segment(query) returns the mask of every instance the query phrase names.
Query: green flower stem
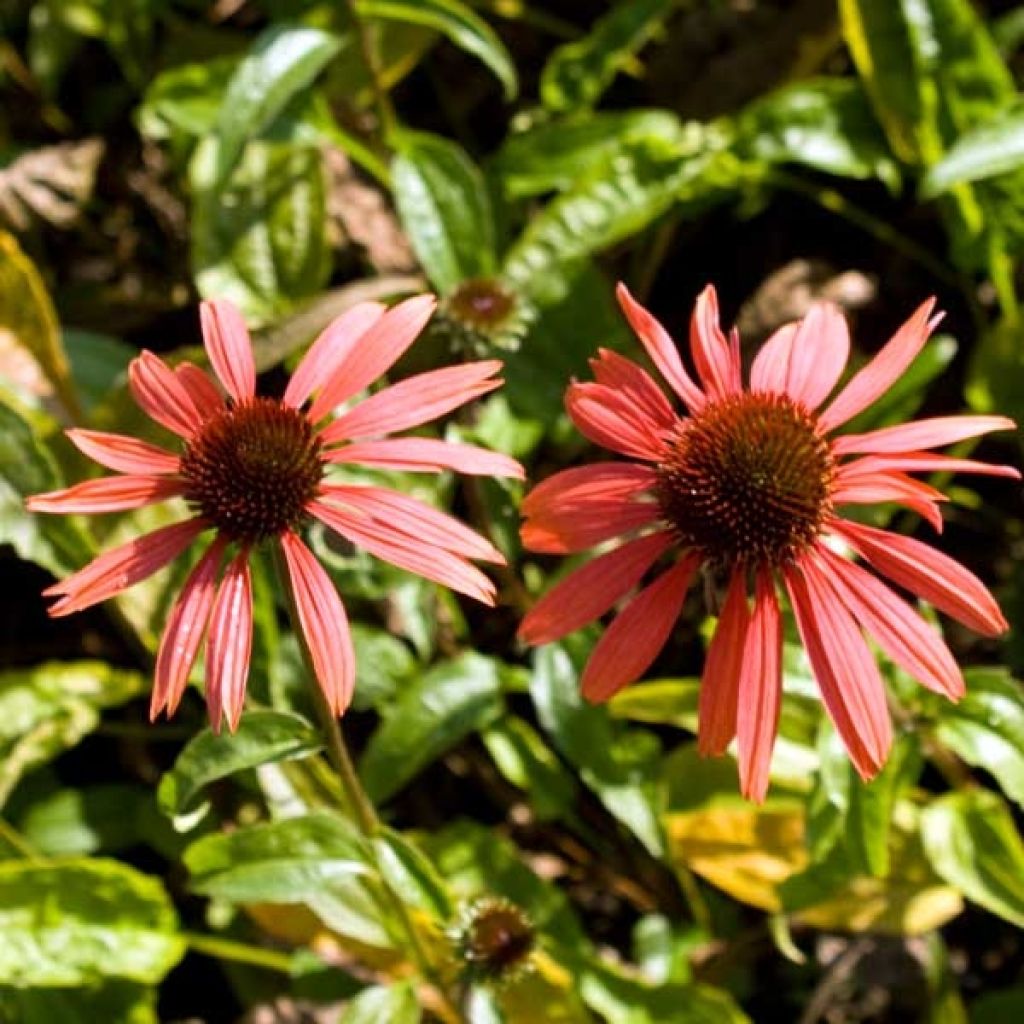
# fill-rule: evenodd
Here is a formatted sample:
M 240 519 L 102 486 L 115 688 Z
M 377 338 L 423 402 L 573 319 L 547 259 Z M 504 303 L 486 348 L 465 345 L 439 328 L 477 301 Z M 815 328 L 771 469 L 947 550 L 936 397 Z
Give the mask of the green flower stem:
M 288 954 L 212 935 L 189 932 L 183 932 L 182 935 L 190 950 L 216 959 L 263 968 L 287 974 L 292 973 L 292 957 Z
M 4 818 L 0 816 L 0 841 L 6 844 L 17 856 L 26 860 L 37 861 L 42 859 L 25 838 Z
M 374 841 L 382 837 L 383 827 L 372 802 L 362 785 L 342 733 L 339 723 L 317 681 L 292 593 L 287 570 L 280 548 L 275 544 L 272 549 L 275 567 L 282 590 L 285 594 L 292 628 L 298 642 L 311 685 L 313 699 L 324 737 L 328 758 L 338 777 L 348 810 L 360 831 L 369 841 L 376 857 Z M 412 958 L 421 974 L 437 992 L 441 1002 L 450 1019 L 461 1022 L 465 1018 L 453 1002 L 431 962 L 406 905 L 381 874 L 381 891 L 406 935 Z

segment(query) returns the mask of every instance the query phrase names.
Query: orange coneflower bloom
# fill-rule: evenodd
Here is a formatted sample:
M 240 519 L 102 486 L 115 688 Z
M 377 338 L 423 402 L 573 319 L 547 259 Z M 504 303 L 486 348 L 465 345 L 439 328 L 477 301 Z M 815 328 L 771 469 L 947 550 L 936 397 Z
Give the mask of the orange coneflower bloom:
M 835 430 L 879 398 L 907 369 L 938 322 L 931 299 L 923 304 L 874 358 L 822 409 L 846 367 L 850 344 L 846 321 L 834 305 L 817 304 L 802 321 L 784 326 L 767 340 L 752 363 L 749 388 L 743 388 L 738 334 L 721 332 L 715 290 L 709 286 L 697 300 L 689 339 L 698 380 L 692 379 L 666 329 L 620 285 L 617 293 L 625 315 L 660 373 L 690 412 L 679 416 L 652 377 L 634 362 L 605 349 L 591 363 L 596 381 L 570 384 L 566 409 L 587 438 L 636 462 L 605 462 L 561 472 L 537 486 L 524 500 L 523 543 L 534 552 L 575 553 L 618 537 L 626 541 L 593 559 L 557 584 L 528 614 L 519 633 L 530 644 L 548 643 L 600 617 L 625 597 L 662 558 L 672 563 L 629 600 L 595 647 L 581 681 L 585 697 L 601 702 L 645 673 L 665 643 L 699 567 L 723 574 L 728 583 L 717 628 L 708 651 L 700 689 L 698 742 L 701 753 L 720 754 L 736 737 L 743 794 L 763 800 L 780 711 L 782 634 L 777 587 L 785 589 L 828 712 L 862 777 L 872 777 L 886 759 L 893 738 L 882 679 L 861 630 L 866 630 L 891 659 L 926 686 L 955 700 L 965 691 L 961 673 L 943 640 L 910 605 L 872 573 L 836 553 L 835 541 L 853 550 L 881 574 L 981 633 L 996 636 L 1008 627 L 991 594 L 969 570 L 920 541 L 844 519 L 839 510 L 846 505 L 894 502 L 912 508 L 940 530 L 942 493 L 906 474 L 913 471 L 953 470 L 1019 478 L 1017 469 L 929 453 L 928 449 L 1015 425 L 1000 415 L 939 417 L 856 435 L 831 436 Z
M 297 531 L 310 516 L 383 560 L 493 605 L 495 587 L 468 559 L 503 563 L 503 557 L 487 540 L 452 518 L 411 497 L 386 488 L 330 482 L 324 475 L 331 464 L 352 463 L 378 468 L 522 477 L 522 469 L 513 459 L 483 449 L 423 437 L 381 438 L 428 422 L 499 386 L 499 361 L 482 361 L 423 373 L 379 391 L 321 426 L 335 407 L 357 395 L 393 365 L 412 343 L 433 313 L 435 298 L 424 294 L 387 310 L 377 303 L 361 303 L 335 320 L 314 342 L 279 399 L 255 395 L 256 374 L 248 331 L 239 312 L 227 301 L 203 302 L 200 317 L 207 351 L 226 398 L 203 369 L 185 362 L 173 369 L 147 350 L 131 363 L 128 383 L 142 410 L 181 439 L 180 455 L 128 436 L 73 429 L 67 435 L 82 452 L 121 475 L 86 481 L 62 491 L 32 497 L 28 507 L 39 512 L 95 514 L 125 510 L 183 496 L 194 513 L 188 520 L 154 531 L 100 556 L 82 570 L 43 592 L 58 597 L 49 614 L 64 616 L 110 598 L 162 568 L 208 531 L 214 536 L 185 583 L 169 617 L 157 656 L 151 715 L 175 712 L 206 631 L 206 694 L 212 728 L 236 728 L 243 705 L 251 648 L 252 604 L 249 558 L 253 547 L 268 540 L 279 546 L 316 677 L 334 713 L 341 714 L 350 702 L 354 678 L 354 656 L 346 615 L 339 595 Z

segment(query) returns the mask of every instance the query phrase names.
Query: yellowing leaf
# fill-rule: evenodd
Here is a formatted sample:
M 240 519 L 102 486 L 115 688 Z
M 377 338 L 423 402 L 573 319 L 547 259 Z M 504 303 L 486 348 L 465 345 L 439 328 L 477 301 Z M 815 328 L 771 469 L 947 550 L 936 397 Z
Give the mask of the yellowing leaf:
M 52 384 L 63 405 L 73 418 L 78 416 L 80 410 L 70 374 L 70 368 L 60 335 L 56 313 L 46 288 L 34 264 L 22 250 L 14 237 L 0 229 L 0 332 L 6 331 L 13 335 L 19 345 L 31 354 Z
M 808 859 L 804 841 L 804 819 L 802 813 L 788 808 L 744 807 L 715 808 L 666 816 L 665 824 L 671 860 L 685 864 L 688 869 L 742 902 L 774 913 L 782 908 L 778 887 L 789 878 L 806 867 Z

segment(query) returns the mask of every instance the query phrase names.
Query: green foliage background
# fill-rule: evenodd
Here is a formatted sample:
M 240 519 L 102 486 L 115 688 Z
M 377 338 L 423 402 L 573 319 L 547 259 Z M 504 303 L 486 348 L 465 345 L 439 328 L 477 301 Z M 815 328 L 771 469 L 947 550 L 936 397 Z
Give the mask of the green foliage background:
M 276 382 L 329 320 L 356 301 L 435 290 L 442 312 L 396 376 L 487 353 L 505 360 L 506 388 L 442 431 L 519 457 L 534 481 L 586 455 L 562 411 L 563 388 L 599 344 L 638 354 L 613 304 L 613 281 L 625 278 L 681 338 L 695 291 L 712 278 L 755 341 L 829 286 L 858 313 L 860 362 L 931 292 L 951 315 L 895 391 L 856 422 L 862 430 L 934 410 L 1024 413 L 1020 262 L 1024 247 L 1024 112 L 1019 93 L 1024 6 L 963 0 L 838 0 L 838 4 L 659 0 L 532 4 L 515 0 L 7 0 L 0 9 L 0 542 L 5 625 L 0 638 L 0 1021 L 231 1020 L 258 1008 L 313 1008 L 340 1024 L 465 1020 L 477 1024 L 737 1024 L 743 1020 L 1005 1022 L 1024 1011 L 1024 751 L 1022 509 L 1015 485 L 952 486 L 944 546 L 994 586 L 1015 629 L 1001 645 L 947 630 L 968 675 L 968 698 L 953 707 L 885 666 L 899 738 L 890 763 L 871 785 L 859 784 L 824 716 L 802 651 L 787 642 L 785 702 L 769 800 L 759 808 L 738 800 L 732 762 L 698 760 L 693 737 L 706 622 L 693 602 L 653 677 L 595 708 L 578 697 L 577 677 L 595 631 L 528 653 L 513 640 L 518 615 L 565 568 L 521 552 L 516 535 L 520 484 L 390 475 L 396 485 L 475 521 L 510 557 L 499 610 L 486 616 L 428 583 L 311 537 L 354 618 L 359 671 L 355 708 L 345 721 L 364 784 L 389 825 L 372 844 L 337 807 L 296 646 L 268 584 L 258 607 L 249 707 L 235 736 L 209 734 L 195 693 L 172 724 L 146 723 L 150 661 L 181 571 L 163 574 L 73 624 L 47 625 L 37 591 L 108 545 L 173 518 L 173 508 L 88 520 L 28 516 L 24 496 L 83 478 L 86 468 L 60 434 L 71 422 L 128 432 L 147 429 L 125 393 L 125 365 L 142 344 L 174 359 L 196 351 L 198 297 L 230 297 L 255 329 L 258 367 Z M 524 908 L 538 929 L 532 969 L 496 987 L 462 972 L 452 934 L 475 899 L 497 894 Z M 514 313 L 492 328 L 465 319 L 459 289 L 482 278 L 514 300 Z M 872 521 L 918 532 L 920 523 L 882 508 Z M 1017 463 L 1018 442 L 1005 439 L 982 454 Z M 457 1011 L 438 1003 L 432 983 L 458 992 Z

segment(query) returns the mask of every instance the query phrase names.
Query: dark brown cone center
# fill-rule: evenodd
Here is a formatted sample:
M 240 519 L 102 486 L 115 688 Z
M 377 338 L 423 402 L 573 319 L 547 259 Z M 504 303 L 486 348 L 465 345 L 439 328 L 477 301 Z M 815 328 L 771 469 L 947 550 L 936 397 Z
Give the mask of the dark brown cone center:
M 303 521 L 306 504 L 315 494 L 322 475 L 320 444 L 309 421 L 298 411 L 269 398 L 254 398 L 231 406 L 205 423 L 201 432 L 186 446 L 180 469 L 187 483 L 186 499 L 227 538 L 247 544 L 257 543 Z
M 818 432 L 814 416 L 785 396 L 747 393 L 716 402 L 685 423 L 670 444 L 670 453 L 658 469 L 659 481 L 657 492 L 664 518 L 672 525 L 682 546 L 698 550 L 717 565 L 758 564 L 780 565 L 790 561 L 818 537 L 828 506 L 835 464 L 826 441 Z

